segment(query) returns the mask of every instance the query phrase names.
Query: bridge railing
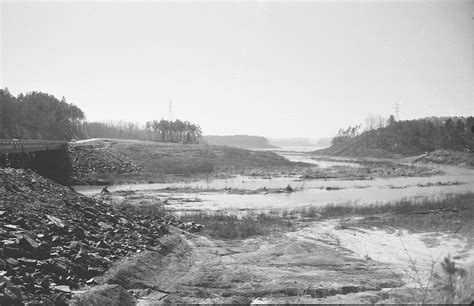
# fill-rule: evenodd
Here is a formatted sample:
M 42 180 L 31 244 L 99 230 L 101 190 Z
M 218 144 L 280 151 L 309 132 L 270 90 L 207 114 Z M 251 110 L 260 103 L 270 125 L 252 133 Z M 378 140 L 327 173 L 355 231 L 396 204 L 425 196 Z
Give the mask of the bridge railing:
M 6 154 L 26 152 L 44 151 L 51 150 L 56 150 L 64 148 L 68 143 L 65 141 L 38 140 L 20 140 L 4 139 L 0 139 L 0 154 Z

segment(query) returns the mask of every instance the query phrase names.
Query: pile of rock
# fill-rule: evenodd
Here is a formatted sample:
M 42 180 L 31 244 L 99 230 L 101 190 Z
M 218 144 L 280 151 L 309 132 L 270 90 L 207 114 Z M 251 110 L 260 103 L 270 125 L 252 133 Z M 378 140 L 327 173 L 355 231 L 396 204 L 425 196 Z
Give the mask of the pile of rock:
M 91 144 L 89 145 L 73 145 L 69 146 L 69 151 L 73 167 L 73 184 L 80 184 L 81 182 L 90 183 L 90 177 L 102 174 L 113 173 L 130 173 L 143 171 L 139 165 L 129 158 L 121 153 L 111 150 L 104 144 Z
M 145 249 L 154 249 L 159 246 L 159 238 L 166 234 L 168 225 L 172 225 L 195 230 L 193 226 L 181 225 L 179 221 L 171 217 L 157 217 L 129 214 L 117 210 L 100 200 L 88 198 L 76 192 L 71 188 L 59 185 L 28 170 L 0 168 L 0 304 L 13 304 L 28 301 L 46 301 L 60 303 L 67 299 L 71 290 L 95 282 L 94 277 L 103 274 L 113 262 Z
M 201 232 L 203 229 L 203 225 L 194 223 L 195 222 L 187 222 L 183 223 L 178 224 L 178 228 L 194 233 Z

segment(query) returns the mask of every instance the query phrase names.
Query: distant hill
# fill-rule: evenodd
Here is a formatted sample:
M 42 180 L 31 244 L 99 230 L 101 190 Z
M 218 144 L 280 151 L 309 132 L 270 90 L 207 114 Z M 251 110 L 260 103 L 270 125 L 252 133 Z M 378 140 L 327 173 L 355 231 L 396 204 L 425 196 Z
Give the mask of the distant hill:
M 313 152 L 324 155 L 355 156 L 392 157 L 397 157 L 410 156 L 422 154 L 436 150 L 445 150 L 467 152 L 474 152 L 474 117 L 462 118 L 464 117 L 442 118 L 433 117 L 421 119 L 395 122 L 386 127 L 364 132 L 356 135 L 352 134 L 347 134 L 339 135 L 333 139 L 331 147 Z
M 256 149 L 277 148 L 277 146 L 272 145 L 268 143 L 268 141 L 265 137 L 261 136 L 239 135 L 228 135 L 224 136 L 210 135 L 203 136 L 204 143 L 205 142 L 212 145 L 220 145 L 229 146 L 248 149 Z
M 309 138 L 270 138 L 269 141 L 270 144 L 282 147 L 289 147 L 287 146 L 294 147 L 327 147 L 331 145 L 331 143 L 332 137 L 322 137 L 320 138 L 315 138 L 317 139 Z

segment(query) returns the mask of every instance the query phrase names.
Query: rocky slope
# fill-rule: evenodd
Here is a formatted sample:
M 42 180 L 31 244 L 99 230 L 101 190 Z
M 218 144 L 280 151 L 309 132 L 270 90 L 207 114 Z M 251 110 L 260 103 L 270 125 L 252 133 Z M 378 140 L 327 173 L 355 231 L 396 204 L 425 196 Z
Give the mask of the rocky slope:
M 168 233 L 168 225 L 184 226 L 171 217 L 155 217 L 151 215 L 139 215 L 116 209 L 100 200 L 88 198 L 67 187 L 59 185 L 28 170 L 0 168 L 0 304 L 19 304 L 23 302 L 40 302 L 62 304 L 69 298 L 71 290 L 79 288 L 87 284 L 94 284 L 96 276 L 103 274 L 114 262 L 143 250 L 152 250 L 160 246 L 159 238 Z
M 72 185 L 93 184 L 101 184 L 100 180 L 97 180 L 97 176 L 109 173 L 135 173 L 142 170 L 138 164 L 123 154 L 109 149 L 110 145 L 105 142 L 92 144 L 74 145 L 69 146 L 69 151 L 73 167 Z

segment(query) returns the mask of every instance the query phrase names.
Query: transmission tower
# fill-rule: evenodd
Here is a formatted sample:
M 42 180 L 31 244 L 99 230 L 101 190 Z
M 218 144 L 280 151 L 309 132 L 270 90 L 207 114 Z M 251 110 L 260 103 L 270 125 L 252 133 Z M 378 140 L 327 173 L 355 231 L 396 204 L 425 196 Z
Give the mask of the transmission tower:
M 168 119 L 169 121 L 173 121 L 172 106 L 172 102 L 170 99 L 169 104 L 169 110 Z
M 397 102 L 394 104 L 395 118 L 397 121 L 400 119 L 400 112 L 401 104 L 398 102 Z

